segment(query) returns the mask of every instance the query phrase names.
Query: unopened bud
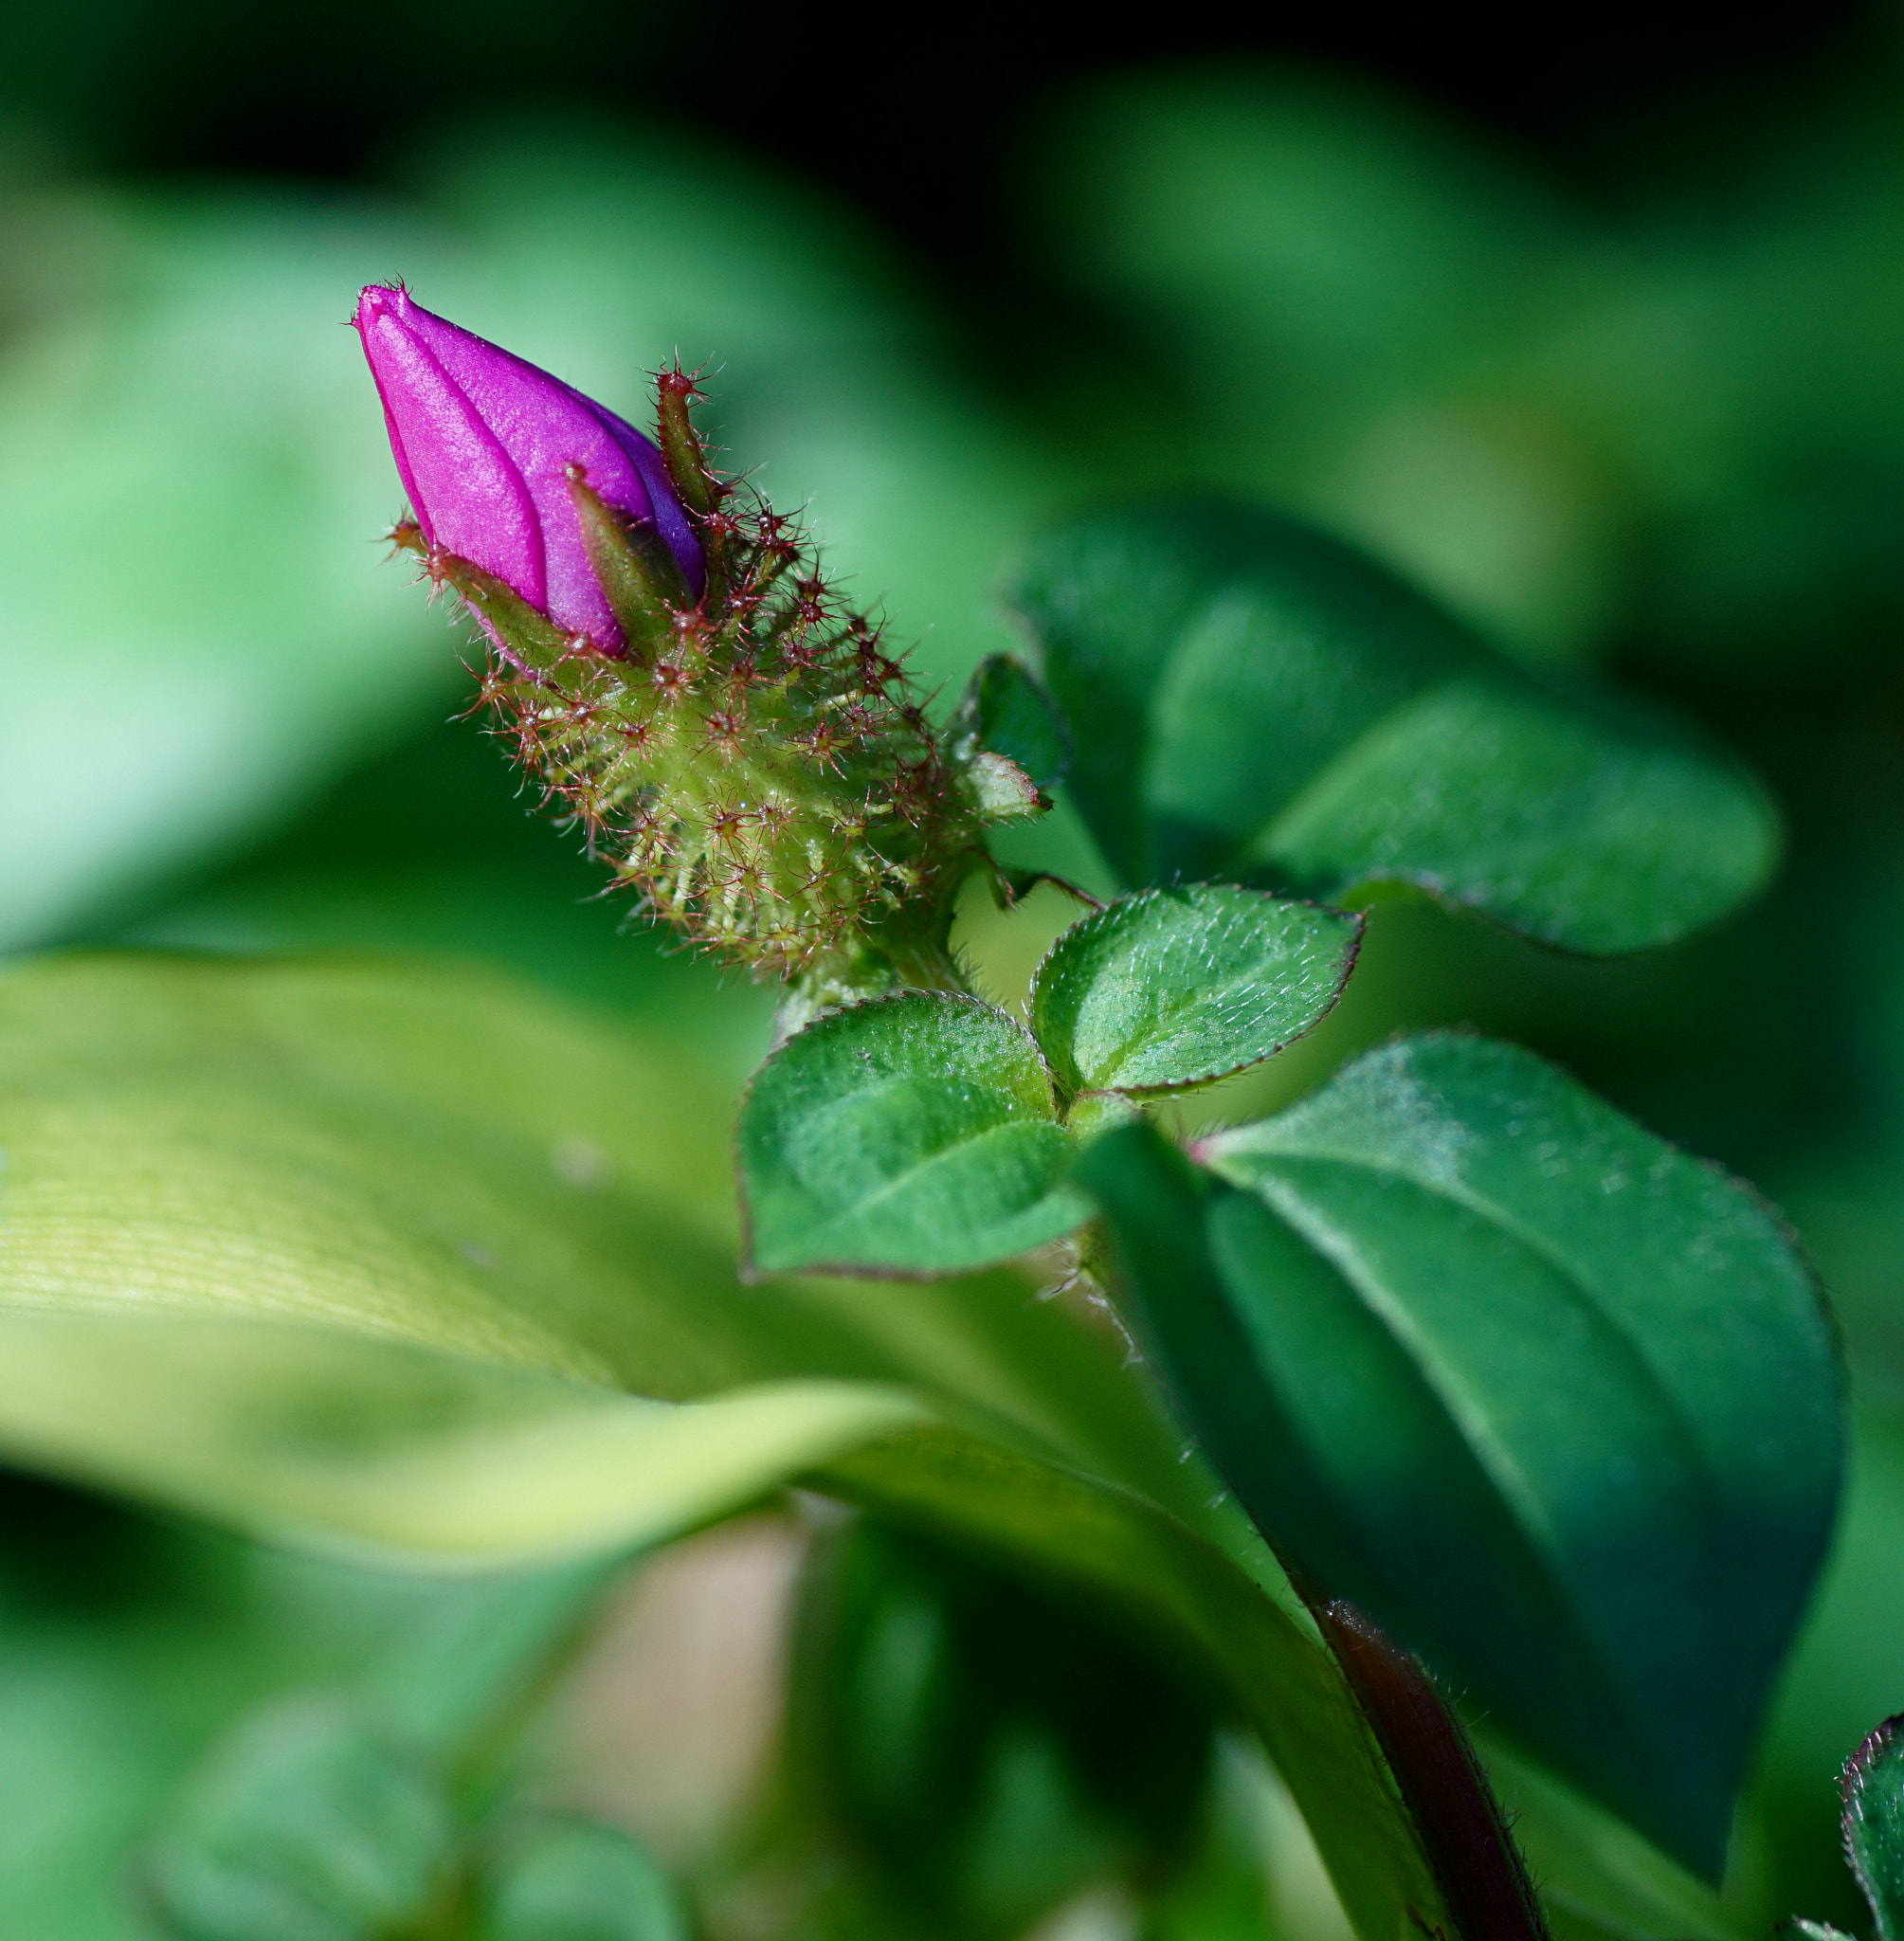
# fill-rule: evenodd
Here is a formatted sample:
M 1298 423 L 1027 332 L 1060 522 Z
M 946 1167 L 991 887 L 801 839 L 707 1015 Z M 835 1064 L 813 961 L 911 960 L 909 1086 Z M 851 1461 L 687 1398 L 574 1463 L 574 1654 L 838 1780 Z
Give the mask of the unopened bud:
M 418 526 L 427 545 L 475 564 L 569 634 L 586 635 L 608 652 L 623 645 L 621 630 L 597 578 L 571 493 L 570 474 L 576 468 L 603 502 L 659 535 L 686 582 L 698 589 L 703 572 L 700 544 L 655 444 L 625 421 L 540 369 L 421 307 L 404 289 L 372 285 L 361 292 L 354 320 L 383 404 L 392 452 Z
M 946 945 L 955 890 L 985 860 L 981 830 L 1044 806 L 1030 777 L 967 731 L 950 750 L 935 736 L 880 628 L 831 593 L 802 534 L 713 469 L 688 414 L 694 382 L 676 370 L 659 379 L 658 445 L 544 372 L 425 312 L 400 291 L 366 290 L 357 318 L 389 416 L 392 447 L 416 514 L 391 535 L 467 604 L 495 649 L 481 690 L 517 756 L 615 874 L 696 944 L 797 986 L 791 1011 L 899 984 L 959 987 Z

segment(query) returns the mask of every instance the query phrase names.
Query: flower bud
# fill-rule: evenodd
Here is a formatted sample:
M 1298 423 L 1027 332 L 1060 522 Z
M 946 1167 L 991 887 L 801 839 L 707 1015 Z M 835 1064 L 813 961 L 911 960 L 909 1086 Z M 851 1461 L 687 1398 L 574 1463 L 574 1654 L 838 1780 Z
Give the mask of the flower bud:
M 571 481 L 578 477 L 610 511 L 657 532 L 691 590 L 698 595 L 705 577 L 701 547 L 658 447 L 625 421 L 544 371 L 424 309 L 404 289 L 372 285 L 361 291 L 354 321 L 383 404 L 392 453 L 420 531 L 430 548 L 466 560 L 506 587 L 568 635 L 583 635 L 608 653 L 624 647 L 624 633 L 599 579 L 581 523 Z
M 658 379 L 658 445 L 555 379 L 417 307 L 402 290 L 364 290 L 357 318 L 415 516 L 390 535 L 468 607 L 493 648 L 481 693 L 519 761 L 620 881 L 697 946 L 792 985 L 782 1017 L 898 985 L 962 988 L 947 946 L 954 895 L 969 874 L 992 867 L 982 845 L 986 828 L 1045 806 L 1032 780 L 969 724 L 942 746 L 880 626 L 836 597 L 800 531 L 711 466 L 691 418 L 694 379 L 676 369 Z

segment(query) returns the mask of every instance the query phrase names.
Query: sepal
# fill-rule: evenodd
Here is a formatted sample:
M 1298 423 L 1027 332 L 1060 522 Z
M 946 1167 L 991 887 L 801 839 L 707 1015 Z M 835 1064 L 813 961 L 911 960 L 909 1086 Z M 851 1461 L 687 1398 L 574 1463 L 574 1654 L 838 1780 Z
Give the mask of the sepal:
M 968 759 L 982 750 L 1007 760 L 1025 774 L 1040 792 L 1054 787 L 1062 779 L 1071 762 L 1071 735 L 1056 704 L 1036 677 L 1015 657 L 1001 654 L 988 657 L 976 667 L 948 727 L 948 742 L 954 753 Z
M 551 674 L 573 656 L 578 643 L 499 578 L 458 555 L 430 548 L 414 522 L 406 520 L 394 527 L 390 536 L 393 547 L 418 554 L 423 563 L 423 575 L 435 590 L 447 586 L 461 600 L 502 656 L 517 668 L 532 676 Z
M 665 653 L 675 638 L 678 614 L 696 606 L 695 598 L 669 549 L 654 530 L 617 514 L 587 483 L 579 466 L 570 468 L 569 483 L 590 563 L 625 637 L 628 652 L 639 660 L 652 660 Z
M 1052 806 L 1049 799 L 1017 763 L 990 750 L 980 748 L 969 756 L 961 778 L 978 822 L 987 825 L 1024 820 L 1043 813 Z

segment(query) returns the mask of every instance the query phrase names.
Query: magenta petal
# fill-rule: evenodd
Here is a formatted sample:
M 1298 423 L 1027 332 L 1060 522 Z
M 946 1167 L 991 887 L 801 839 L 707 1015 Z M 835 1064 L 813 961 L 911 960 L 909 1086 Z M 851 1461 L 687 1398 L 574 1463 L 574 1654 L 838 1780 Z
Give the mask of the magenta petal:
M 529 485 L 503 445 L 456 381 L 411 327 L 404 294 L 372 287 L 361 297 L 356 322 L 384 408 L 396 461 L 418 522 L 430 542 L 469 559 L 539 608 L 546 600 L 547 579 L 542 534 Z
M 698 540 L 655 445 L 622 419 L 535 366 L 420 307 L 402 290 L 372 286 L 361 294 L 356 322 L 382 397 L 393 455 L 425 537 L 494 573 L 566 630 L 588 634 L 611 650 L 623 640 L 588 557 L 567 475 L 575 464 L 601 499 L 632 518 L 653 522 L 698 595 L 705 582 Z
M 579 463 L 590 485 L 607 501 L 639 519 L 651 517 L 646 486 L 621 447 L 569 388 L 534 366 L 411 303 L 408 319 L 418 339 L 426 345 L 517 465 L 526 484 L 541 532 L 546 566 L 546 595 L 535 602 L 565 630 L 589 633 L 606 645 L 620 645 L 620 634 L 589 560 L 567 479 L 568 466 Z
M 384 393 L 393 452 L 428 538 L 497 572 L 568 631 L 588 633 L 606 647 L 619 647 L 622 638 L 589 559 L 570 488 L 569 468 L 579 464 L 590 487 L 610 506 L 656 526 L 698 594 L 705 581 L 700 546 L 656 446 L 626 422 L 549 373 L 415 304 L 405 291 L 372 289 L 360 300 L 359 322 Z M 474 456 L 475 426 L 480 426 L 520 489 L 508 502 Z M 536 563 L 530 571 L 523 537 L 524 519 L 533 530 Z M 506 572 L 491 562 L 506 558 L 516 563 Z M 411 372 L 434 372 L 434 388 Z M 398 374 L 387 383 L 379 360 Z

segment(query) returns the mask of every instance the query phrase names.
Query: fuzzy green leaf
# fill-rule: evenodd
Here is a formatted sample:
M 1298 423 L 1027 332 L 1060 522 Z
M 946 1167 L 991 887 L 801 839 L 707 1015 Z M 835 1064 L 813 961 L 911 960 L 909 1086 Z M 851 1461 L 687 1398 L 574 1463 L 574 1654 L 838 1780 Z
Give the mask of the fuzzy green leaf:
M 1029 1036 L 1003 1013 L 964 996 L 909 992 L 845 1007 L 819 1019 L 782 1046 L 759 1071 L 743 1104 L 737 1140 L 753 1265 L 762 1273 L 824 1268 L 916 1274 L 951 1272 L 1010 1257 L 1069 1232 L 1084 1215 L 1082 1198 L 1059 1183 L 1070 1158 L 1070 1141 L 1057 1121 L 1051 1077 Z
M 1735 1182 L 1667 1147 L 1531 1054 L 1478 1040 L 1438 1034 L 1370 1053 L 1289 1114 L 1209 1140 L 1204 1155 L 1228 1184 L 1175 1170 L 1147 1133 L 1118 1132 L 1081 1163 L 1117 1237 L 1135 1305 L 1211 1453 L 1260 1526 L 1314 1582 L 1371 1610 L 1490 1716 L 1699 1865 L 1715 1872 L 1750 1738 L 1824 1549 L 1840 1483 L 1841 1395 L 1833 1334 L 1812 1280 L 1776 1220 Z
M 1029 775 L 1009 759 L 986 748 L 975 751 L 963 771 L 966 786 L 982 823 L 1000 824 L 1022 820 L 1039 814 L 1050 806 Z
M 1371 560 L 1290 520 L 1224 505 L 1174 502 L 1095 515 L 1048 535 L 1021 576 L 1016 601 L 1040 644 L 1043 672 L 1079 742 L 1071 787 L 1108 859 L 1133 885 L 1249 870 L 1334 902 L 1389 881 L 1413 885 L 1562 948 L 1606 953 L 1663 943 L 1712 920 L 1762 886 L 1778 858 L 1778 820 L 1763 791 L 1740 767 L 1656 713 L 1537 683 Z
M 1872 1912 L 1879 1941 L 1899 1941 L 1904 1934 L 1904 1718 L 1893 1717 L 1875 1729 L 1847 1764 L 1843 1775 L 1843 1833 L 1846 1855 Z
M 1067 1092 L 1099 1090 L 1142 1093 L 1196 1085 L 1264 1060 L 1314 1026 L 1338 999 L 1352 967 L 1362 930 L 1361 918 L 1242 888 L 1201 885 L 1140 892 L 1083 919 L 1060 938 L 1038 970 L 1031 995 L 1031 1027 Z

